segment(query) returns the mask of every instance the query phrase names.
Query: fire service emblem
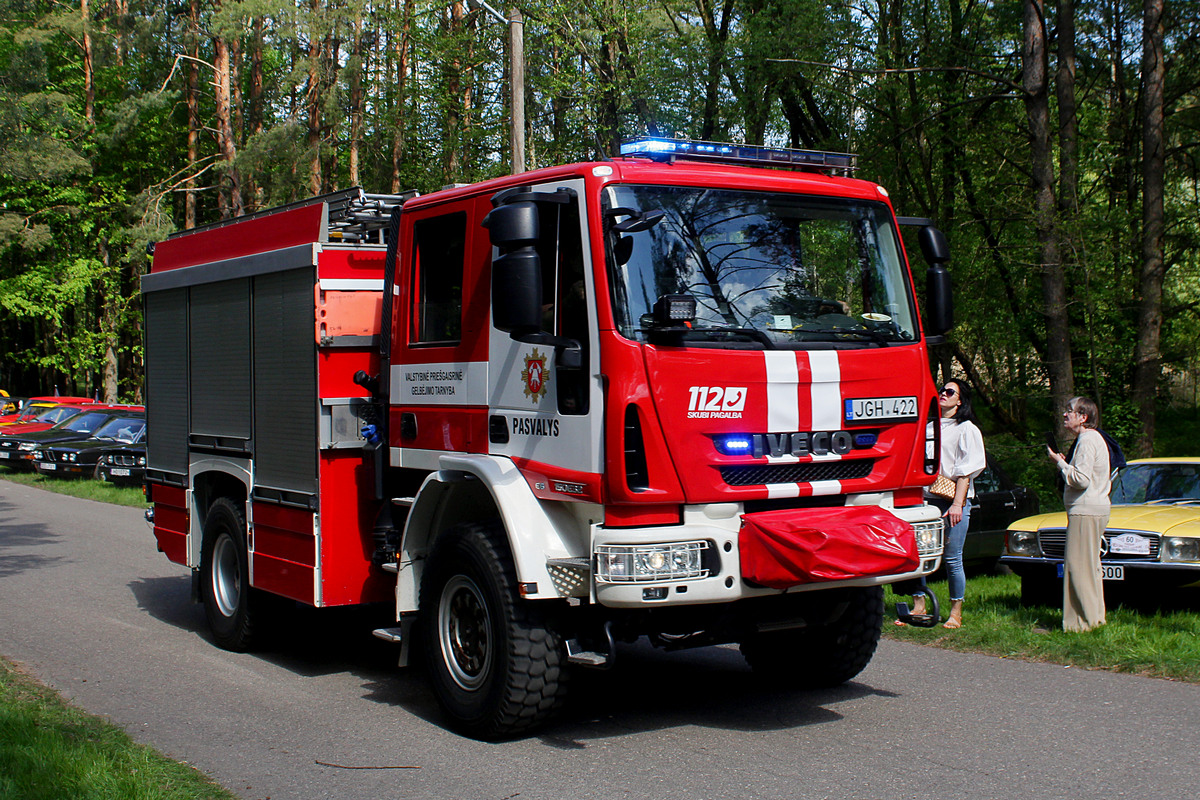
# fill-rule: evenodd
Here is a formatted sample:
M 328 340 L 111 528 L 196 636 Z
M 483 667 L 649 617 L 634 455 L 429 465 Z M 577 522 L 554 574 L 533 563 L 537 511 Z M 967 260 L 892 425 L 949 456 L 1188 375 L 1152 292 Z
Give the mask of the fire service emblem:
M 547 354 L 542 354 L 535 348 L 530 356 L 525 358 L 525 369 L 521 372 L 521 377 L 524 384 L 524 392 L 536 405 L 546 394 L 549 377 L 546 370 Z

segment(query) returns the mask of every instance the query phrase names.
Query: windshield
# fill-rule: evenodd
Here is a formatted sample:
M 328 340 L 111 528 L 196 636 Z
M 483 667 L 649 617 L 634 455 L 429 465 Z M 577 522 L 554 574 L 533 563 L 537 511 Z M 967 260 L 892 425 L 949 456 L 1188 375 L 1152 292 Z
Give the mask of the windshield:
M 101 412 L 88 412 L 79 414 L 69 419 L 65 422 L 59 423 L 55 428 L 81 433 L 90 433 L 109 416 Z
M 1135 504 L 1187 499 L 1200 500 L 1200 464 L 1181 464 L 1160 463 L 1130 465 L 1120 470 L 1112 485 L 1111 502 L 1119 504 Z
M 99 439 L 112 439 L 124 443 L 132 443 L 138 440 L 145 427 L 145 420 L 141 418 L 113 418 L 98 429 L 93 437 Z
M 604 189 L 607 258 L 616 323 L 622 336 L 645 342 L 654 337 L 654 305 L 662 295 L 685 294 L 696 299 L 696 318 L 682 340 L 688 344 L 707 342 L 709 346 L 738 342 L 758 347 L 865 346 L 916 341 L 918 331 L 899 243 L 888 208 L 882 203 L 704 188 L 612 185 Z
M 77 410 L 63 407 L 53 408 L 38 415 L 33 421 L 40 422 L 57 423 L 65 419 L 78 413 Z

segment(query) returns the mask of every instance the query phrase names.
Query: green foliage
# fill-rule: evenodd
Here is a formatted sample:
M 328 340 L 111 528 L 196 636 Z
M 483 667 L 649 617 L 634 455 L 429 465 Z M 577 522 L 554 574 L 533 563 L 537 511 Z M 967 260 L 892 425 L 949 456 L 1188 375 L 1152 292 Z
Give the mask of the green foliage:
M 1146 587 L 1118 598 L 1117 587 L 1105 587 L 1114 595 L 1108 599 L 1107 624 L 1088 633 L 1067 633 L 1062 630 L 1062 608 L 1026 607 L 1020 603 L 1020 578 L 1010 575 L 969 576 L 964 602 L 963 628 L 949 631 L 939 626 L 928 629 L 893 626 L 894 614 L 884 621 L 884 633 L 887 637 L 966 652 L 979 652 L 1004 657 L 1056 663 L 1091 669 L 1102 669 L 1200 683 L 1200 591 L 1193 589 L 1156 592 Z M 930 584 L 944 610 L 949 606 L 945 580 Z M 912 602 L 909 598 L 887 592 L 884 606 L 891 612 L 897 601 Z
M 6 661 L 0 659 L 0 797 L 48 800 L 69 797 L 84 800 L 128 800 L 132 798 L 162 800 L 231 800 L 233 796 L 191 767 L 171 761 L 145 746 L 135 744 L 122 729 L 76 709 Z

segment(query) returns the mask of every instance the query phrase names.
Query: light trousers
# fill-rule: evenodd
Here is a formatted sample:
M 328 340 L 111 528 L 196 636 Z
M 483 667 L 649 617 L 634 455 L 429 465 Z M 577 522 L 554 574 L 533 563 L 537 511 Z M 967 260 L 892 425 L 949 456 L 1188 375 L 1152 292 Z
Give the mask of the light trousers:
M 1068 518 L 1064 567 L 1063 630 L 1079 632 L 1086 631 L 1105 623 L 1105 603 L 1100 561 L 1100 545 L 1109 517 L 1069 514 Z

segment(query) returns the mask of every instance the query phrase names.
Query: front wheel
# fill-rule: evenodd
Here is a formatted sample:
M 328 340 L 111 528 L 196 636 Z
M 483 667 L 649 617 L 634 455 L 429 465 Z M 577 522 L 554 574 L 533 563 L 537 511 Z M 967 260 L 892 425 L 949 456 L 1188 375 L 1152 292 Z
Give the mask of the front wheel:
M 457 728 L 470 735 L 488 740 L 513 735 L 545 721 L 558 709 L 566 690 L 565 645 L 540 611 L 517 597 L 515 570 L 500 523 L 460 525 L 442 535 L 430 555 L 421 584 L 419 634 L 436 698 Z
M 207 619 L 215 641 L 222 648 L 234 651 L 244 651 L 252 647 L 258 636 L 259 600 L 250 589 L 246 521 L 240 507 L 228 498 L 219 498 L 210 507 L 204 526 L 201 566 L 201 593 Z
M 858 675 L 869 663 L 876 649 L 881 633 L 884 594 L 881 586 L 827 590 L 795 597 L 808 600 L 804 615 L 809 624 L 798 629 L 753 634 L 741 641 L 740 649 L 754 671 L 770 680 L 789 683 L 798 687 L 830 687 L 842 684 Z

